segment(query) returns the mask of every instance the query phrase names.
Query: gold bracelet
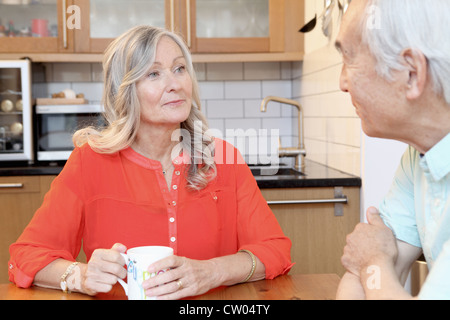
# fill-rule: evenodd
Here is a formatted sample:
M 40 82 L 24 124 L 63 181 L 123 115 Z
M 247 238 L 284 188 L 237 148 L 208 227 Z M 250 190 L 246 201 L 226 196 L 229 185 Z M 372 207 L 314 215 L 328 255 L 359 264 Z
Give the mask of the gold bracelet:
M 248 254 L 249 254 L 252 260 L 252 268 L 249 274 L 242 283 L 244 283 L 251 279 L 256 269 L 256 258 L 254 254 L 251 251 L 243 249 L 244 250 L 239 250 L 239 252 L 244 252 Z
M 61 276 L 60 285 L 61 288 L 64 293 L 70 293 L 67 282 L 67 278 L 75 267 L 80 263 L 78 262 L 74 262 L 66 269 L 65 273 Z

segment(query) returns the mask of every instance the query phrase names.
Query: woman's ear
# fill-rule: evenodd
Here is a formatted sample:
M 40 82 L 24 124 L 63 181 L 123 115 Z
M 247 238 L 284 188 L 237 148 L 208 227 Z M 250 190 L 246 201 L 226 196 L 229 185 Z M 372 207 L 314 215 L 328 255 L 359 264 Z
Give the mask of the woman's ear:
M 407 88 L 406 90 L 407 98 L 413 100 L 419 98 L 423 93 L 426 87 L 428 76 L 428 62 L 425 56 L 422 52 L 415 49 L 405 49 L 401 54 L 402 59 L 409 72 L 409 76 L 406 84 Z

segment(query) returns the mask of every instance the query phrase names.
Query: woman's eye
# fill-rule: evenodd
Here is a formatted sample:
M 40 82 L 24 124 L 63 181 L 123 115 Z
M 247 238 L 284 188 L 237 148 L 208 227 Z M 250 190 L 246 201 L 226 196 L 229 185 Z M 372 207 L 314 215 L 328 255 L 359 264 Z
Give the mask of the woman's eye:
M 184 66 L 178 66 L 175 70 L 175 72 L 180 73 L 184 72 L 186 69 L 186 67 Z
M 148 76 L 150 78 L 156 78 L 159 74 L 159 72 L 157 71 L 153 71 L 149 73 Z

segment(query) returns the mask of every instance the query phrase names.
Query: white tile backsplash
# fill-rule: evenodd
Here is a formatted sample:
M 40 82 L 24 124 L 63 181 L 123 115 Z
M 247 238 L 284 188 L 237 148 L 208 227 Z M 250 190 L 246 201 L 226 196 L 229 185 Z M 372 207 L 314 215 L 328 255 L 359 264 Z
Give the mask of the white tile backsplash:
M 257 62 L 255 63 L 247 63 L 243 64 L 244 66 L 244 80 L 280 80 L 281 76 L 282 69 L 281 68 L 280 62 L 272 62 L 268 63 L 264 62 Z
M 255 99 L 257 98 L 262 99 L 261 85 L 261 81 L 225 81 L 225 99 Z
M 225 80 L 242 80 L 244 77 L 243 63 L 210 63 L 206 65 L 206 78 L 208 81 Z
M 99 82 L 75 82 L 73 83 L 72 84 L 72 88 L 77 94 L 79 93 L 83 93 L 86 99 L 91 103 L 96 103 L 101 102 L 103 93 L 103 84 Z
M 282 117 L 281 113 L 282 109 L 279 103 L 269 103 L 270 107 L 267 107 L 267 111 L 265 112 L 261 112 L 261 99 L 252 99 L 248 100 L 244 100 L 244 114 L 245 118 L 257 118 L 278 117 Z
M 280 136 L 287 136 L 292 135 L 292 123 L 289 119 L 277 118 L 265 118 L 263 119 L 262 120 L 262 128 L 270 130 L 271 129 L 278 129 L 279 131 Z
M 226 120 L 225 118 L 225 126 L 226 130 L 236 130 L 241 129 L 245 131 L 249 130 L 253 130 L 257 131 L 262 128 L 261 123 L 261 119 L 255 118 L 247 118 L 231 119 L 227 118 Z M 247 131 L 250 132 L 252 131 Z
M 51 82 L 49 83 L 37 83 L 33 84 L 33 89 L 32 87 L 33 94 L 33 98 L 51 98 L 52 94 L 61 92 L 65 89 L 71 89 L 72 84 L 70 83 L 55 83 Z
M 220 81 L 209 81 L 207 82 L 203 81 L 199 81 L 199 88 L 200 98 L 205 100 L 214 99 L 223 99 L 225 98 L 224 89 L 224 82 Z
M 263 81 L 262 84 L 262 97 L 273 96 L 288 97 L 292 97 L 292 83 L 289 79 L 289 81 L 283 80 L 285 81 Z
M 82 64 L 66 63 L 53 63 L 53 81 L 58 82 L 90 82 L 92 78 L 91 71 L 91 64 L 86 64 L 80 63 Z
M 206 104 L 206 116 L 211 119 L 223 118 L 226 119 L 235 118 L 242 119 L 244 116 L 244 100 L 208 100 Z

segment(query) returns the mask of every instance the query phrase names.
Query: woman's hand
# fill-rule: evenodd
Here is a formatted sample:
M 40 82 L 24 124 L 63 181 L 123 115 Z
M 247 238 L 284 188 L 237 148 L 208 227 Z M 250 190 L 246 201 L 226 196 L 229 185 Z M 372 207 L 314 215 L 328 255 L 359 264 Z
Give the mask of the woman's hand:
M 126 277 L 127 273 L 124 267 L 124 260 L 120 253 L 125 253 L 127 249 L 123 244 L 116 244 L 110 249 L 98 249 L 94 251 L 88 264 L 83 266 L 81 274 L 81 286 L 80 291 L 89 295 L 94 295 L 100 292 L 109 292 L 120 277 L 121 280 Z
M 219 278 L 218 268 L 214 260 L 194 260 L 183 257 L 175 256 L 170 256 L 159 261 L 149 266 L 148 270 L 150 273 L 157 272 L 161 270 L 169 270 L 143 282 L 143 287 L 147 296 L 152 297 L 156 297 L 159 299 L 168 299 L 172 300 L 179 299 L 190 296 L 194 296 L 202 294 L 222 284 Z

